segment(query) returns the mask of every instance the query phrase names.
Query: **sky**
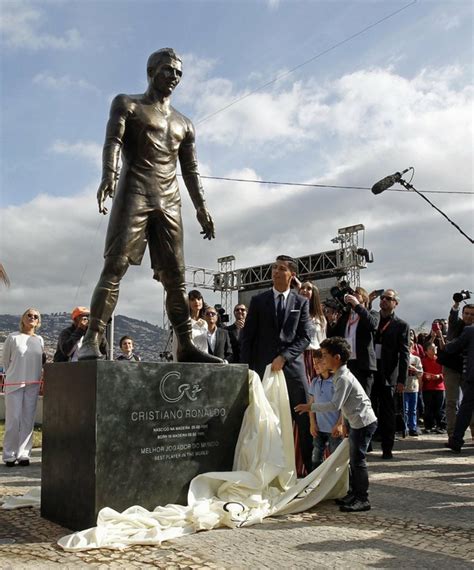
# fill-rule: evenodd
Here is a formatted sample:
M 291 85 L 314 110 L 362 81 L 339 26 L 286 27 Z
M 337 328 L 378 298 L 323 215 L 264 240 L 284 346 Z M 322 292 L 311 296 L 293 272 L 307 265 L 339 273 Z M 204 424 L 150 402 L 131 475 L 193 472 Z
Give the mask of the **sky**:
M 118 93 L 142 93 L 147 89 L 146 60 L 152 51 L 172 46 L 183 59 L 183 78 L 172 97 L 172 104 L 195 123 L 200 173 L 206 176 L 313 184 L 371 187 L 378 179 L 411 166 L 416 169 L 412 183 L 418 191 L 444 191 L 424 194 L 473 238 L 473 4 L 470 0 L 430 1 L 333 0 L 329 1 L 251 0 L 132 0 L 45 0 L 36 2 L 0 0 L 1 127 L 0 152 L 0 259 L 11 281 L 9 289 L 0 285 L 0 313 L 20 314 L 31 305 L 46 313 L 71 310 L 75 305 L 88 305 L 101 269 L 107 218 L 99 214 L 95 197 L 101 176 L 101 152 L 111 99 Z M 474 289 L 472 244 L 416 193 L 389 191 L 375 197 L 369 190 L 317 188 L 203 179 L 207 203 L 216 225 L 216 240 L 202 241 L 192 204 L 181 180 L 186 265 L 217 270 L 217 258 L 234 254 L 236 269 L 271 262 L 280 252 L 296 257 L 333 249 L 338 228 L 363 223 L 365 247 L 374 253 L 374 262 L 361 272 L 361 285 L 367 289 L 394 288 L 401 294 L 397 314 L 415 327 L 448 314 L 454 291 Z M 140 267 L 131 267 L 123 279 L 117 313 L 162 324 L 162 287 L 153 280 L 147 253 Z M 219 302 L 219 295 L 203 290 L 206 301 Z

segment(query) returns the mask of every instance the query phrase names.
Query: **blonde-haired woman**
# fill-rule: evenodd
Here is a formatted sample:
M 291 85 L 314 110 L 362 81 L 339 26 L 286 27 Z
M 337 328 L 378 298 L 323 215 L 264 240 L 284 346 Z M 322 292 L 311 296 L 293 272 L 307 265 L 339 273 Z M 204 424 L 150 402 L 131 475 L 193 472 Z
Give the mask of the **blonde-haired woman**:
M 43 365 L 45 359 L 44 354 L 44 343 L 42 337 L 35 333 L 41 324 L 41 316 L 38 310 L 34 308 L 28 308 L 23 314 L 20 321 L 20 330 L 8 335 L 3 348 L 3 364 L 5 372 L 5 432 L 3 446 L 3 460 L 7 467 L 13 467 L 17 461 L 20 466 L 28 466 L 33 442 L 33 430 Z
M 307 281 L 302 283 L 299 290 L 299 294 L 305 297 L 309 300 L 310 328 L 310 344 L 304 353 L 305 367 L 308 383 L 311 383 L 314 373 L 312 351 L 319 349 L 321 343 L 326 337 L 326 319 L 324 315 L 320 299 L 319 289 L 312 283 Z

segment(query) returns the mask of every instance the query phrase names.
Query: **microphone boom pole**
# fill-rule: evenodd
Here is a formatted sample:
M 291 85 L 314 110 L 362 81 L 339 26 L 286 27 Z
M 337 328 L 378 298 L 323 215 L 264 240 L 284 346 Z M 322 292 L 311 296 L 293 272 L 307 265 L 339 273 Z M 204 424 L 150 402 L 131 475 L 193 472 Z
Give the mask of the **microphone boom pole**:
M 423 194 L 414 188 L 415 187 L 400 177 L 400 179 L 396 181 L 403 186 L 408 190 L 412 190 L 416 193 L 427 202 L 446 219 L 472 244 L 474 244 L 474 240 L 470 237 L 453 221 L 440 209 L 434 204 Z

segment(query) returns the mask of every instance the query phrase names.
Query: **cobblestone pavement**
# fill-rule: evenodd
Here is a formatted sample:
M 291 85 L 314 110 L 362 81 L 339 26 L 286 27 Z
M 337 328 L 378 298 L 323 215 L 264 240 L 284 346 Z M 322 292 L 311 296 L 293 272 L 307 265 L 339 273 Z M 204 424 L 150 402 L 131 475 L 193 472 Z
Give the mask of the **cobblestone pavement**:
M 179 569 L 218 568 L 352 568 L 448 568 L 474 568 L 474 547 L 472 541 L 474 522 L 474 444 L 466 445 L 461 455 L 454 455 L 442 448 L 446 437 L 431 435 L 397 441 L 393 461 L 383 461 L 376 449 L 369 457 L 372 510 L 366 513 L 344 514 L 330 501 L 304 513 L 265 520 L 263 524 L 241 529 L 218 529 L 181 538 L 158 547 L 135 547 L 122 551 L 99 550 L 77 553 L 66 553 L 56 545 L 56 540 L 70 531 L 41 518 L 38 509 L 29 508 L 12 511 L 0 511 L 0 568 L 79 568 L 83 567 L 110 568 L 129 567 Z M 32 487 L 40 484 L 41 461 L 39 450 L 35 450 L 32 464 L 28 468 L 0 466 L 0 496 L 22 494 Z

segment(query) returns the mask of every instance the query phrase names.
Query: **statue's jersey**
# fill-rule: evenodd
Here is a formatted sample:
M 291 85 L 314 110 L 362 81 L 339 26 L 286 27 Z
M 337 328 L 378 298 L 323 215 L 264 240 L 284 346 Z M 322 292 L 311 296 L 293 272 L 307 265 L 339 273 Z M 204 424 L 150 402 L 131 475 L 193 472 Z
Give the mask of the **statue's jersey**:
M 104 149 L 104 167 L 117 172 L 118 150 L 121 150 L 123 165 L 117 189 L 116 199 L 122 200 L 125 194 L 139 194 L 147 197 L 147 203 L 163 210 L 173 210 L 180 206 L 181 200 L 176 175 L 177 161 L 179 157 L 183 175 L 198 175 L 197 162 L 194 143 L 194 130 L 191 121 L 170 106 L 166 114 L 156 105 L 146 100 L 143 95 L 119 95 L 113 100 Z

